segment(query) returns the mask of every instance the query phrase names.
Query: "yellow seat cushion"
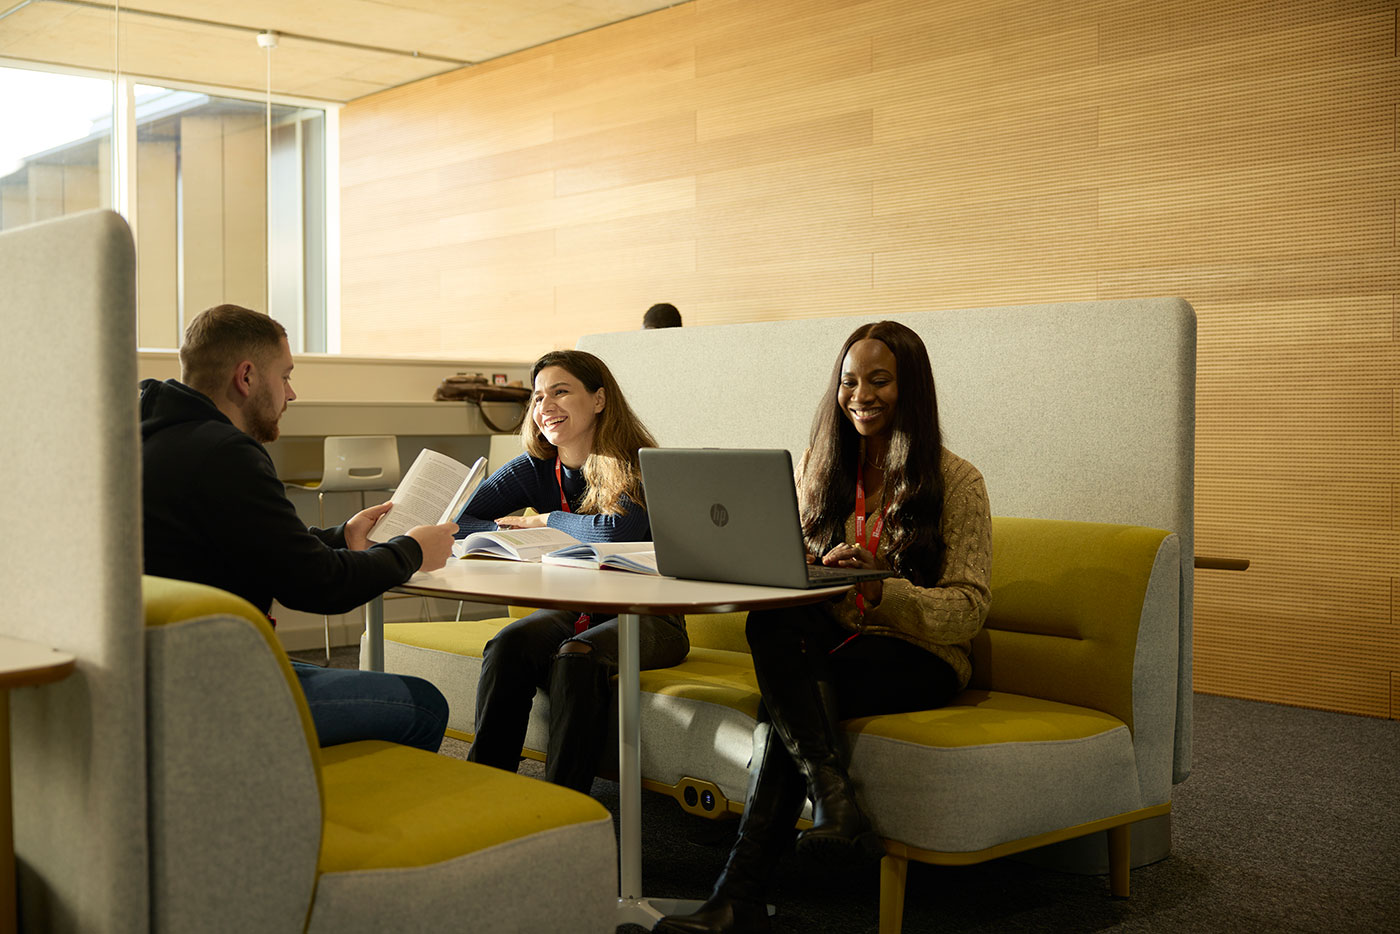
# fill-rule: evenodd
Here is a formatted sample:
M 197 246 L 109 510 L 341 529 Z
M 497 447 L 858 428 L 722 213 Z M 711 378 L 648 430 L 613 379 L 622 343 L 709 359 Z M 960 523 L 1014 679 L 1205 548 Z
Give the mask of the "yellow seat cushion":
M 531 607 L 510 606 L 508 616 L 482 620 L 437 622 L 385 623 L 385 640 L 429 649 L 480 656 L 486 641 L 507 624 L 534 611 Z M 747 654 L 748 650 L 744 627 L 747 613 L 687 615 L 686 622 L 692 647 L 720 649 Z
M 365 741 L 322 749 L 325 823 L 318 869 L 321 873 L 421 866 L 437 863 L 551 829 L 610 818 L 608 811 L 596 800 L 565 788 L 492 768 L 385 742 Z
M 1002 691 L 966 690 L 949 706 L 934 710 L 856 718 L 842 724 L 847 731 L 931 746 L 951 747 L 1013 742 L 1044 742 L 1087 738 L 1124 725 L 1117 717 L 1089 708 Z M 727 707 L 756 718 L 760 695 L 750 655 L 744 651 L 693 646 L 685 660 L 673 667 L 640 672 L 640 682 L 643 693 L 671 696 Z M 407 623 L 399 636 L 388 636 L 395 627 L 386 624 L 386 636 L 393 641 L 436 650 L 480 657 L 485 644 L 509 619 L 465 623 Z
M 1016 694 L 982 690 L 967 690 L 947 706 L 939 709 L 856 718 L 842 722 L 845 731 L 934 747 L 956 747 L 1021 742 L 1049 742 L 1089 738 L 1126 725 L 1115 717 L 1092 709 Z M 725 706 L 756 718 L 760 694 L 749 655 L 717 649 L 692 648 L 687 660 L 672 668 L 641 672 L 641 685 L 643 693 L 672 696 Z
M 384 626 L 385 641 L 426 649 L 479 658 L 483 655 L 485 644 L 510 622 L 513 618 L 504 617 L 485 620 L 389 623 Z
M 865 735 L 878 736 L 931 747 L 961 747 L 1024 742 L 1040 743 L 1084 739 L 1126 726 L 1113 716 L 1095 710 L 1022 695 L 982 690 L 967 690 L 950 704 L 939 709 L 856 718 L 842 722 L 845 731 Z
M 727 650 L 745 653 L 749 652 L 745 631 L 747 612 L 735 612 L 719 614 L 692 614 L 686 616 L 687 630 L 691 646 Z
M 692 646 L 685 660 L 671 668 L 649 670 L 640 672 L 641 690 L 645 693 L 676 696 L 729 707 L 755 718 L 760 696 L 751 656 L 746 652 Z

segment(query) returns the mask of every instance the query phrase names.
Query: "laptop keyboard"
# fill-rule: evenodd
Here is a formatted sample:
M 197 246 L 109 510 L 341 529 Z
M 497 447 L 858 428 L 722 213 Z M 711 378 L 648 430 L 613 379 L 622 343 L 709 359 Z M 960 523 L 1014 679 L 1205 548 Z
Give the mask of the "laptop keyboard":
M 809 565 L 807 569 L 809 581 L 818 581 L 832 579 L 848 579 L 851 573 L 850 569 L 820 565 Z

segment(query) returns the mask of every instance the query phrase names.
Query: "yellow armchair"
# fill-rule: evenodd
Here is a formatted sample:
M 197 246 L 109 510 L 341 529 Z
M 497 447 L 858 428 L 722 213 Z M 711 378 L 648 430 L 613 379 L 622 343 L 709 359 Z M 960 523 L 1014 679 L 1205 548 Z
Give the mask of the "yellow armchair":
M 357 742 L 321 749 L 296 679 L 265 618 L 245 601 L 212 587 L 147 577 L 142 580 L 146 611 L 152 930 L 338 932 L 428 929 L 448 917 L 470 918 L 474 928 L 496 931 L 612 931 L 615 926 L 615 846 L 610 814 L 594 800 L 559 787 L 424 751 L 382 742 Z

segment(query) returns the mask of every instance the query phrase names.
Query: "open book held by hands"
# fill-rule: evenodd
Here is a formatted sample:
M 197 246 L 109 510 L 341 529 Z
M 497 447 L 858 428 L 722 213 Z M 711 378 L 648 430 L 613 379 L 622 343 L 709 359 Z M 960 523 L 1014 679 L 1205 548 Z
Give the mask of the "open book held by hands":
M 486 475 L 487 461 L 481 457 L 469 468 L 453 458 L 428 449 L 423 449 L 405 475 L 391 498 L 392 508 L 375 523 L 367 538 L 372 542 L 385 542 L 418 526 L 442 524 L 454 519 Z

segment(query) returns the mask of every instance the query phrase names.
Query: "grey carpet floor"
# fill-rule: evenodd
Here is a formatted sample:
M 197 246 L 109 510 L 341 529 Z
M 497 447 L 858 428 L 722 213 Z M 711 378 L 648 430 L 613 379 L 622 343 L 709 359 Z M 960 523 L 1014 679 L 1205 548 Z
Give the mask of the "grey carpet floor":
M 1400 723 L 1202 695 L 1195 696 L 1193 774 L 1173 795 L 1173 851 L 1169 858 L 1132 872 L 1130 899 L 1112 899 L 1105 878 L 1056 872 L 1008 859 L 962 869 L 910 864 L 904 932 L 1306 932 L 1320 934 L 1400 931 Z M 704 898 L 724 862 L 734 825 L 688 816 L 668 797 L 649 793 L 643 797 L 644 891 L 650 896 Z M 852 874 L 833 871 L 790 854 L 779 868 L 773 889 L 775 933 L 864 934 L 877 931 L 878 878 L 874 870 Z M 617 784 L 599 778 L 593 794 L 617 814 Z M 442 752 L 462 758 L 468 744 L 448 739 Z M 623 924 L 617 934 L 641 934 L 643 927 Z M 526 761 L 521 772 L 539 776 L 539 764 Z M 336 664 L 353 664 L 353 655 L 337 653 Z

